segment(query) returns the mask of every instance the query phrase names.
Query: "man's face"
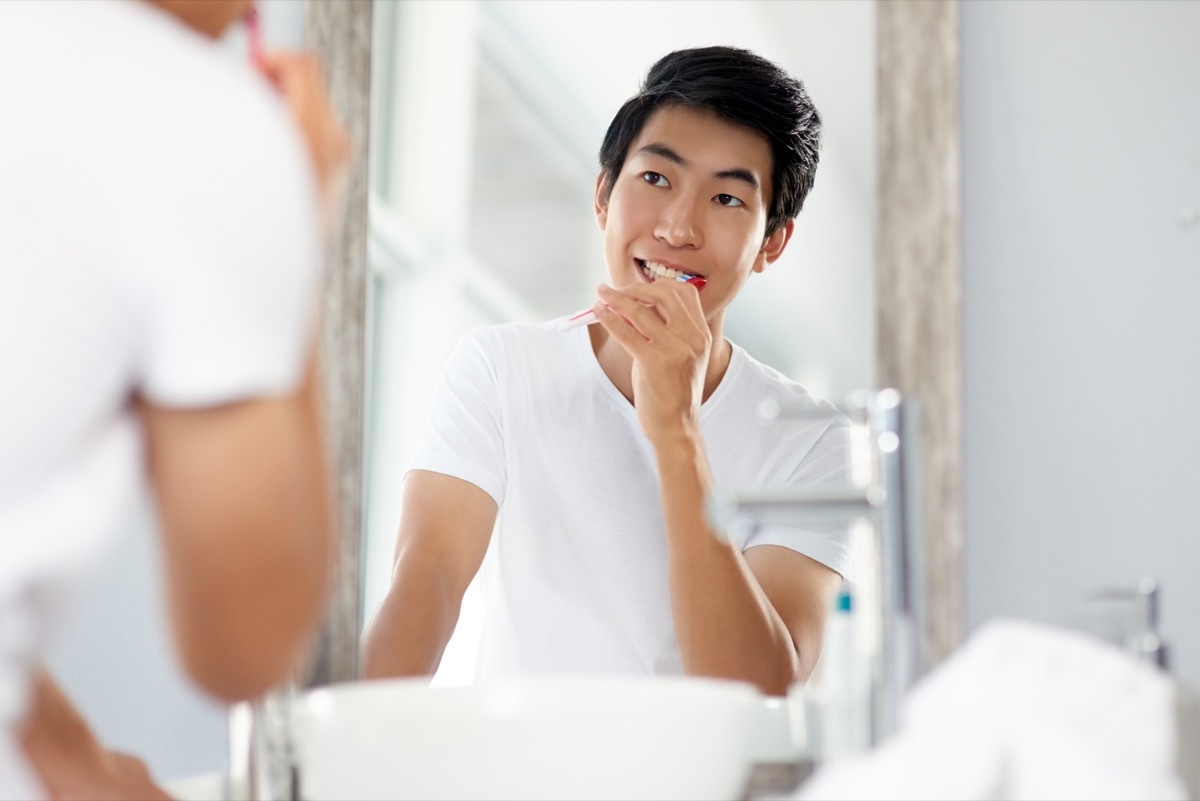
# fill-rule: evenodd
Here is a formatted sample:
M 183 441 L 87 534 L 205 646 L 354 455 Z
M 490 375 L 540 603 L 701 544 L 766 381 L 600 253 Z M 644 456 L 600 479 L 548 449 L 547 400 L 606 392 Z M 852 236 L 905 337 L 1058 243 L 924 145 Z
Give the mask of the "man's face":
M 763 241 L 771 194 L 772 157 L 769 142 L 760 132 L 726 121 L 709 110 L 670 105 L 655 112 L 630 146 L 623 167 L 606 199 L 603 175 L 597 183 L 595 216 L 605 235 L 605 260 L 613 287 L 664 280 L 652 274 L 665 268 L 701 276 L 708 282 L 699 295 L 708 320 L 719 319 L 751 271 L 760 271 L 780 256 L 793 228 L 790 221 Z

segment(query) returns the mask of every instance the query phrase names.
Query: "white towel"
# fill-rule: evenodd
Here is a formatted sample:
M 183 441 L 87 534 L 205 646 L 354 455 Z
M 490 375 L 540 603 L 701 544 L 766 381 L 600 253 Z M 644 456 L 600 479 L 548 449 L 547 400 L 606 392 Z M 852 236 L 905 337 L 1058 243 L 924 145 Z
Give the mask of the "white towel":
M 1008 801 L 1067 799 L 1187 799 L 1186 791 L 1176 772 L 1175 686 L 1169 677 L 1103 641 L 1085 635 L 1032 622 L 997 619 L 980 628 L 961 649 L 919 683 L 904 701 L 898 733 L 871 751 L 827 762 L 793 795 L 794 799 L 994 799 Z

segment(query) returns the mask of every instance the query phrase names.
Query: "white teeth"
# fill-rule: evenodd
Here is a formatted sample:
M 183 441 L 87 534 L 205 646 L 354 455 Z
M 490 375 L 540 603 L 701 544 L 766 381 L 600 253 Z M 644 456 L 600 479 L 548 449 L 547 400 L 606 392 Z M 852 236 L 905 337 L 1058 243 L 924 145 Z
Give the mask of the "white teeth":
M 643 264 L 643 271 L 652 277 L 661 277 L 669 279 L 675 279 L 680 273 L 674 269 L 665 267 L 657 262 L 645 261 Z

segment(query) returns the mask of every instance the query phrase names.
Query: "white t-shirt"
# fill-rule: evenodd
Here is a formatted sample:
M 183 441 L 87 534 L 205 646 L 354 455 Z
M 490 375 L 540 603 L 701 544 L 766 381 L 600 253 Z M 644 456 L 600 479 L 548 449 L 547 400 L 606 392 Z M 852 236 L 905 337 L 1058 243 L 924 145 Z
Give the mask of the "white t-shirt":
M 606 376 L 595 357 L 586 328 L 561 333 L 553 322 L 537 325 L 508 324 L 483 328 L 464 336 L 447 365 L 435 395 L 431 420 L 411 467 L 463 478 L 487 492 L 500 505 L 497 525 L 479 579 L 483 592 L 483 631 L 474 679 L 541 673 L 681 674 L 682 665 L 670 609 L 664 520 L 654 454 L 639 425 L 635 410 Z M 716 492 L 826 484 L 845 486 L 849 483 L 849 426 L 843 419 L 769 423 L 758 417 L 759 404 L 766 398 L 832 408 L 735 345 L 726 375 L 700 411 L 702 431 Z M 846 576 L 852 561 L 845 531 L 764 526 L 739 543 L 743 549 L 762 544 L 780 545 L 801 552 Z
M 28 674 L 54 621 L 145 491 L 141 435 L 129 398 L 136 393 L 163 407 L 200 407 L 290 391 L 298 382 L 310 340 L 318 268 L 318 217 L 314 175 L 287 110 L 263 78 L 166 14 L 142 2 L 57 3 L 0 3 L 0 382 L 0 741 L 23 712 Z M 11 775 L 0 744 L 0 797 L 29 793 L 6 783 Z

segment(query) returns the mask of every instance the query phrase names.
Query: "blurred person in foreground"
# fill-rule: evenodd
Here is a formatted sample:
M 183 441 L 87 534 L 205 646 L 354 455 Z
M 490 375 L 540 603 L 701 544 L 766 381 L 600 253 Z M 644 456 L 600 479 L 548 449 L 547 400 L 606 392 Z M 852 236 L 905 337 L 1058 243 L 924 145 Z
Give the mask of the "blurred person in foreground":
M 305 54 L 264 54 L 256 71 L 229 58 L 215 40 L 250 12 L 250 0 L 128 0 L 121 2 L 0 4 L 0 308 L 0 722 L 0 798 L 139 798 L 163 796 L 139 760 L 104 749 L 41 664 L 46 642 L 144 493 L 152 492 L 163 549 L 170 618 L 177 652 L 187 675 L 210 696 L 230 702 L 257 696 L 288 677 L 317 621 L 326 595 L 335 534 L 315 354 L 321 230 L 329 225 L 349 147 L 328 102 L 316 62 Z
M 844 527 L 765 525 L 752 531 L 717 531 L 706 514 L 705 499 L 715 491 L 848 484 L 850 451 L 847 422 L 798 385 L 724 337 L 725 312 L 750 278 L 770 267 L 783 253 L 817 169 L 820 118 L 804 86 L 773 63 L 747 50 L 720 46 L 671 52 L 652 66 L 640 90 L 617 111 L 601 145 L 594 208 L 610 282 L 599 286 L 591 326 L 570 328 L 563 321 L 489 326 L 465 335 L 443 374 L 422 445 L 404 480 L 392 586 L 364 635 L 365 671 L 368 676 L 431 674 L 438 668 L 468 584 L 479 572 L 485 594 L 484 624 L 475 679 L 562 672 L 702 676 L 746 681 L 775 696 L 808 677 L 818 657 L 826 614 L 852 560 Z M 786 426 L 764 425 L 757 412 L 765 398 L 819 412 L 809 420 Z

